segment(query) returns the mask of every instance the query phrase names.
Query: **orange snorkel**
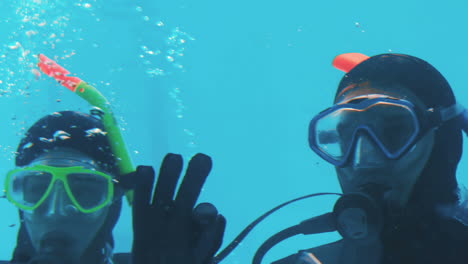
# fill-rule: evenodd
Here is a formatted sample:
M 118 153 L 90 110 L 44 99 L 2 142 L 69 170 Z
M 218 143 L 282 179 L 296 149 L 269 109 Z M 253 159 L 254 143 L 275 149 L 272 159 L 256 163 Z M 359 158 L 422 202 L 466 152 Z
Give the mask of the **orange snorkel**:
M 353 69 L 354 67 L 370 57 L 360 53 L 347 53 L 336 56 L 333 61 L 332 64 L 334 67 L 347 73 Z

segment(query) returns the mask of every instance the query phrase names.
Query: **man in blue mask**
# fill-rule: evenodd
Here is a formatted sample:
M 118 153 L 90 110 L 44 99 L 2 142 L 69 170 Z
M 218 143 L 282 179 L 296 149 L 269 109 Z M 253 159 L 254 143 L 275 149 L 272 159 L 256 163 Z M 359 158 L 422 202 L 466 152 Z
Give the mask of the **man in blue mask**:
M 335 214 L 337 227 L 343 239 L 333 243 L 303 251 L 273 263 L 278 264 L 309 263 L 371 263 L 375 264 L 406 263 L 468 263 L 468 229 L 463 220 L 468 214 L 460 199 L 456 176 L 456 168 L 462 154 L 462 130 L 466 129 L 468 124 L 462 107 L 458 105 L 447 81 L 434 67 L 419 58 L 398 54 L 386 54 L 369 57 L 358 54 L 358 60 L 352 57 L 357 54 L 345 54 L 345 64 L 335 63 L 340 69 L 345 69 L 346 73 L 340 83 L 332 106 L 313 117 L 309 127 L 309 143 L 312 150 L 336 168 L 338 179 L 345 196 L 359 193 L 372 198 L 379 212 L 379 217 L 370 218 L 356 210 L 358 204 L 351 202 L 345 214 Z

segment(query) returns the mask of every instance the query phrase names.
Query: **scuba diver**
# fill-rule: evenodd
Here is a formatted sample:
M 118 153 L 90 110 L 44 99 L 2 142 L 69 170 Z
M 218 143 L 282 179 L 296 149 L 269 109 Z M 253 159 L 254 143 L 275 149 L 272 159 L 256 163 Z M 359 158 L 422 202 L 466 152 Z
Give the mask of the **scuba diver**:
M 197 154 L 190 161 L 179 188 L 175 190 L 184 164 L 180 155 L 168 154 L 161 165 L 154 192 L 155 172 L 151 166 L 139 166 L 135 169 L 131 165 L 126 148 L 106 100 L 95 88 L 74 77 L 67 77 L 68 72 L 41 54 L 39 67 L 48 75 L 60 79 L 62 84 L 96 106 L 89 114 L 72 111 L 57 112 L 42 118 L 30 127 L 18 146 L 16 156 L 16 168 L 8 172 L 5 181 L 5 197 L 19 209 L 20 225 L 16 246 L 11 261 L 0 261 L 0 263 L 19 264 L 152 264 L 181 263 L 209 264 L 221 244 L 226 222 L 211 203 L 203 203 L 195 206 L 202 187 L 211 169 L 211 158 L 203 154 Z M 112 231 L 119 217 L 124 196 L 132 206 L 133 224 L 133 244 L 131 253 L 113 254 L 114 241 Z
M 239 244 L 256 225 L 273 212 L 295 201 L 320 195 L 339 195 L 332 212 L 308 219 L 274 234 L 259 247 L 253 259 L 253 264 L 259 264 L 270 249 L 285 239 L 301 234 L 314 234 L 337 231 L 342 236 L 341 240 L 313 248 L 301 250 L 297 253 L 273 262 L 273 264 L 397 264 L 468 263 L 468 202 L 464 196 L 467 191 L 457 184 L 456 171 L 462 152 L 462 131 L 468 134 L 468 113 L 456 100 L 450 86 L 443 76 L 430 64 L 413 56 L 398 54 L 384 54 L 371 57 L 357 53 L 337 55 L 333 63 L 335 67 L 346 72 L 339 85 L 334 100 L 334 105 L 321 112 L 312 119 L 309 126 L 309 144 L 312 150 L 335 167 L 343 194 L 327 193 L 311 194 L 283 203 L 264 214 L 253 222 L 230 244 L 214 258 L 214 263 L 219 263 Z
M 311 120 L 309 128 L 309 143 L 312 150 L 325 160 L 335 166 L 343 196 L 338 200 L 328 224 L 320 223 L 323 229 L 314 233 L 338 230 L 343 239 L 333 243 L 306 250 L 274 262 L 274 264 L 318 263 L 330 264 L 337 263 L 389 264 L 424 263 L 468 263 L 468 208 L 465 200 L 461 202 L 456 177 L 456 169 L 462 153 L 462 130 L 466 130 L 468 124 L 465 111 L 456 101 L 450 86 L 444 77 L 430 64 L 416 57 L 399 54 L 385 54 L 369 57 L 362 54 L 351 53 L 338 56 L 333 63 L 336 67 L 346 72 L 339 85 L 334 100 L 334 105 L 318 114 Z

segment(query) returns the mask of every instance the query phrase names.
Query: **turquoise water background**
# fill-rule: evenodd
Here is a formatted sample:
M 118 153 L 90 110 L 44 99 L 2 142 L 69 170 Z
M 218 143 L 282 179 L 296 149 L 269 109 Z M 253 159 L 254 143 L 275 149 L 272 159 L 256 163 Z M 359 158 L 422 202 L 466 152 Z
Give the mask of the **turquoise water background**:
M 195 153 L 202 152 L 212 156 L 214 165 L 199 201 L 214 203 L 228 221 L 224 246 L 247 225 L 262 213 L 282 202 L 303 195 L 316 192 L 339 192 L 339 186 L 332 166 L 323 161 L 309 149 L 307 141 L 307 125 L 314 115 L 331 104 L 337 85 L 343 74 L 330 65 L 335 55 L 348 52 L 359 52 L 369 55 L 391 52 L 411 54 L 428 61 L 441 71 L 451 84 L 459 101 L 468 106 L 468 84 L 465 77 L 468 71 L 467 2 L 463 1 L 379 1 L 312 1 L 308 0 L 274 1 L 259 0 L 255 1 L 173 0 L 169 1 L 103 0 L 5 0 L 0 2 L 0 125 L 0 175 L 14 167 L 14 153 L 21 136 L 30 125 L 44 115 L 65 109 L 86 111 L 90 108 L 79 98 L 36 70 L 37 54 L 44 53 L 102 91 L 112 102 L 135 164 L 158 166 L 166 152 L 181 153 L 187 161 Z M 260 244 L 277 231 L 311 217 L 330 211 L 336 197 L 320 197 L 297 203 L 280 211 L 261 223 L 223 263 L 249 263 Z M 18 224 L 17 210 L 4 199 L 0 199 L 0 259 L 9 259 L 16 243 Z M 289 239 L 276 247 L 265 257 L 267 262 L 308 248 L 339 239 L 336 233 Z M 130 209 L 125 207 L 115 232 L 116 252 L 129 252 L 132 240 Z M 466 184 L 467 158 L 463 157 L 458 172 L 459 182 Z

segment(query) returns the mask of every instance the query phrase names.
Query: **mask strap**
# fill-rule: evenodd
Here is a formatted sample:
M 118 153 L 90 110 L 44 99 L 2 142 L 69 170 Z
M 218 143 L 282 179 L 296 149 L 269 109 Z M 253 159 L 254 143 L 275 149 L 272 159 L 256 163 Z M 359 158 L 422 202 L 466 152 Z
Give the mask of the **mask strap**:
M 457 103 L 447 108 L 440 109 L 440 113 L 441 121 L 444 122 L 452 119 L 465 112 L 466 112 L 466 110 L 461 104 Z
M 452 119 L 457 117 L 459 118 L 459 122 L 464 133 L 468 136 L 468 110 L 460 104 L 458 103 L 457 103 L 449 107 L 442 109 L 440 109 L 440 118 L 441 123 Z
M 461 112 L 460 121 L 461 127 L 467 137 L 468 135 L 468 110 L 464 109 L 463 110 L 462 114 Z

